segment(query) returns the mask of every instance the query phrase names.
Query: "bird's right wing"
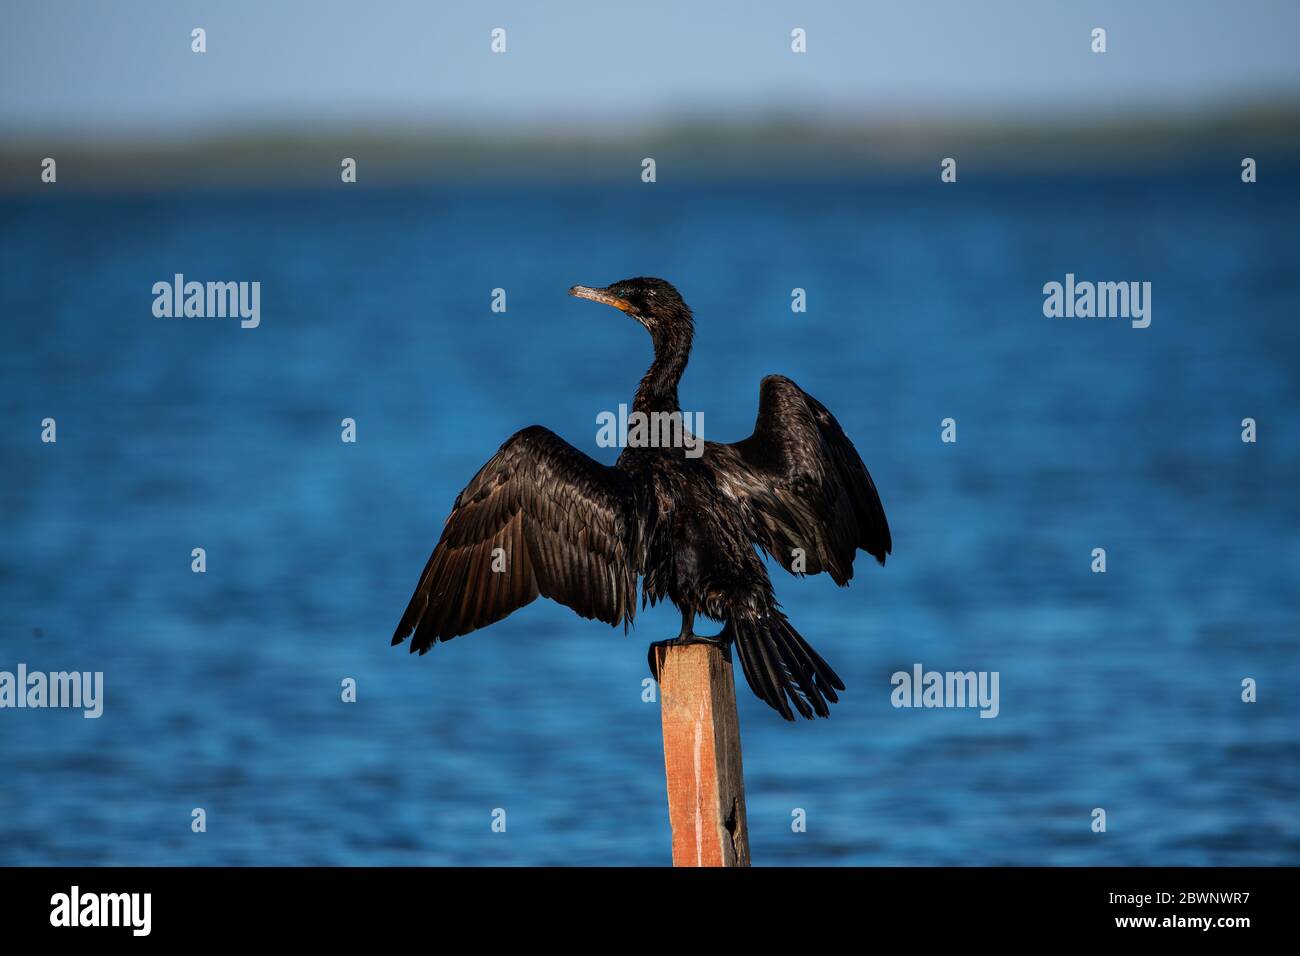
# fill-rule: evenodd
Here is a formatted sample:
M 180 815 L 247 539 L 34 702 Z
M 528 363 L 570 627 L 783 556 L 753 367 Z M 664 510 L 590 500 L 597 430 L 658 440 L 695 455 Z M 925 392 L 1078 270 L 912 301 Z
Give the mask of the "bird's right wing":
M 542 596 L 558 601 L 584 617 L 624 626 L 634 618 L 638 574 L 643 564 L 634 490 L 625 473 L 599 463 L 542 426 L 531 426 L 509 438 L 460 493 L 391 642 L 396 646 L 415 632 L 410 650 L 423 654 L 438 640 L 445 641 L 493 623 Z
M 883 565 L 892 548 L 892 537 L 876 487 L 860 456 L 837 421 L 823 405 L 788 378 L 771 374 L 761 382 L 759 409 L 753 435 L 731 445 L 710 445 L 708 455 L 722 488 L 749 506 L 756 520 L 760 546 L 791 572 L 812 574 L 826 571 L 842 587 L 852 578 L 856 550 L 863 549 Z M 805 563 L 801 570 L 793 564 L 794 551 L 803 551 Z

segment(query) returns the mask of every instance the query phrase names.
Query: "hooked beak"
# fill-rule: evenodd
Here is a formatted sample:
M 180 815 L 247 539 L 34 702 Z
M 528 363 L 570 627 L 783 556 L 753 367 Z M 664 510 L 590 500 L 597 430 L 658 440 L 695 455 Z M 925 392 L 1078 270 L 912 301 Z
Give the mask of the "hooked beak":
M 614 295 L 603 289 L 594 288 L 580 285 L 575 285 L 569 289 L 569 294 L 576 297 L 586 299 L 608 305 L 628 313 L 634 313 L 634 308 L 631 303 Z

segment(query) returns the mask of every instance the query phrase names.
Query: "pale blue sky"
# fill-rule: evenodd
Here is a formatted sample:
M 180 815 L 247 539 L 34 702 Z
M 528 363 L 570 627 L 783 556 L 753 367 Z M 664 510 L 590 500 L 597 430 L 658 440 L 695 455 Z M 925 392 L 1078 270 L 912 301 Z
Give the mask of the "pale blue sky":
M 730 0 L 648 3 L 542 0 L 459 2 L 296 0 L 100 0 L 4 0 L 0 20 L 0 128 L 180 131 L 249 121 L 338 122 L 377 121 L 585 122 L 716 110 L 729 113 L 796 108 L 877 113 L 1119 112 L 1138 105 L 1191 107 L 1300 91 L 1300 3 L 1295 0 L 1089 0 L 917 0 L 765 2 Z M 1088 52 L 1089 32 L 1096 25 L 1108 29 L 1109 52 L 1101 57 Z M 808 29 L 809 52 L 801 57 L 789 52 L 789 32 L 795 25 Z M 488 49 L 490 28 L 508 29 L 509 53 L 493 56 Z M 196 25 L 208 29 L 208 54 L 191 54 L 189 32 Z

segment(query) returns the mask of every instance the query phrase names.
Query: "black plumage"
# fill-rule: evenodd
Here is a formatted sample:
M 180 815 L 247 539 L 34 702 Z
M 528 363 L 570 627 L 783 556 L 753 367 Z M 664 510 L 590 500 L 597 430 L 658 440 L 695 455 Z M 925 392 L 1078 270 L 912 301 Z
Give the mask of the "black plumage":
M 634 619 L 639 578 L 643 605 L 670 599 L 684 615 L 679 640 L 733 643 L 752 691 L 788 719 L 826 715 L 844 685 L 834 671 L 789 623 L 774 596 L 759 548 L 794 573 L 827 573 L 841 586 L 850 581 L 858 548 L 884 563 L 892 545 L 888 524 L 872 479 L 853 445 L 827 409 L 788 378 L 773 375 L 762 380 L 754 434 L 734 444 L 706 442 L 699 457 L 687 456 L 682 447 L 627 447 L 613 467 L 602 465 L 540 425 L 512 435 L 460 493 L 391 642 L 396 645 L 411 637 L 412 652 L 489 625 L 541 596 L 559 601 L 583 616 L 626 627 Z M 617 307 L 648 329 L 654 344 L 655 360 L 636 391 L 632 412 L 681 414 L 676 390 L 689 356 L 693 335 L 693 315 L 673 286 L 660 279 L 634 278 L 599 289 L 575 286 L 571 294 Z M 721 634 L 709 639 L 692 634 L 696 614 L 725 622 Z

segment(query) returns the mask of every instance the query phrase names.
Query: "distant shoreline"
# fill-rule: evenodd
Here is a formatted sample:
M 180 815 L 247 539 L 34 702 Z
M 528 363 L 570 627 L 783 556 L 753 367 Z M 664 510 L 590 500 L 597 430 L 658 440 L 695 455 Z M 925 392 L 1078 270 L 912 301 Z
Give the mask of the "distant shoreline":
M 1066 118 L 840 119 L 791 115 L 743 118 L 689 118 L 620 127 L 602 135 L 588 126 L 511 126 L 505 131 L 467 125 L 318 130 L 282 123 L 159 136 L 5 131 L 0 140 L 0 194 L 49 188 L 39 180 L 41 159 L 54 156 L 59 167 L 58 185 L 73 189 L 140 189 L 249 186 L 308 187 L 338 183 L 342 158 L 356 158 L 361 185 L 398 185 L 480 180 L 636 181 L 642 157 L 655 157 L 662 177 L 724 175 L 729 178 L 828 176 L 887 170 L 909 172 L 952 155 L 967 169 L 1029 170 L 1104 167 L 1113 172 L 1178 164 L 1191 155 L 1253 156 L 1266 162 L 1300 160 L 1300 102 L 1240 106 L 1199 113 L 1137 112 L 1110 119 L 1091 114 Z

